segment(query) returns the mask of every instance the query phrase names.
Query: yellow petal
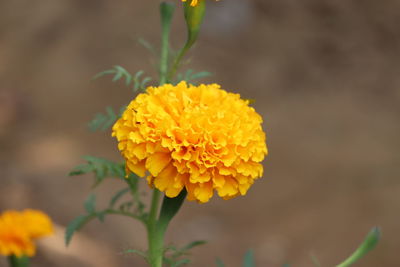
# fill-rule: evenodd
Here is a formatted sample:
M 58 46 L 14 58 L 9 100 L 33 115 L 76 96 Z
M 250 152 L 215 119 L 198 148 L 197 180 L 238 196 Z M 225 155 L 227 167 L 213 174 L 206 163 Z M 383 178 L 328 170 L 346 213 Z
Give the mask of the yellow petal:
M 137 163 L 136 164 L 130 161 L 127 161 L 126 164 L 127 167 L 129 171 L 130 171 L 141 177 L 144 177 L 145 175 L 146 169 L 145 162 L 147 161 L 143 160 Z
M 197 200 L 201 203 L 205 203 L 209 201 L 209 200 L 213 195 L 213 190 L 212 183 L 210 182 L 207 183 L 197 184 L 197 186 L 194 191 L 194 194 Z
M 222 197 L 227 197 L 236 195 L 238 192 L 238 183 L 231 177 L 227 176 L 225 179 L 225 181 L 224 186 L 218 188 L 217 187 L 218 195 Z
M 168 153 L 155 153 L 151 155 L 146 159 L 146 163 L 145 165 L 146 167 L 152 175 L 156 177 L 168 164 L 171 160 L 170 154 Z

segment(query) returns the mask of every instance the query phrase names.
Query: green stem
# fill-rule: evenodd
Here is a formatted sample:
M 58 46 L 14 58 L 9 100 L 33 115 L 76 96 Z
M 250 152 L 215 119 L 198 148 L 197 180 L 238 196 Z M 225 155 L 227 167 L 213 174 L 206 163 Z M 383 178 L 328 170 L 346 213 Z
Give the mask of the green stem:
M 148 237 L 149 243 L 148 260 L 151 267 L 162 267 L 163 258 L 164 250 L 164 237 L 169 223 L 172 219 L 177 213 L 182 205 L 186 196 L 186 190 L 183 190 L 177 197 L 173 198 L 169 198 L 165 196 L 163 202 L 158 220 L 154 214 L 157 213 L 153 211 L 158 209 L 152 207 L 158 206 L 160 193 L 157 189 L 154 189 L 151 212 L 148 223 Z
M 162 34 L 161 53 L 159 70 L 160 82 L 159 80 L 160 85 L 166 84 L 168 77 L 168 69 L 169 43 L 169 39 L 173 14 L 175 8 L 173 4 L 163 2 L 160 6 L 161 19 L 162 29 Z
M 362 258 L 369 252 L 375 248 L 379 241 L 381 233 L 379 228 L 378 227 L 374 227 L 368 234 L 366 238 L 363 243 L 359 246 L 353 254 L 343 262 L 340 264 L 335 267 L 348 267 L 352 265 Z
M 150 212 L 147 223 L 147 229 L 149 246 L 148 253 L 148 260 L 151 267 L 162 267 L 163 247 L 163 235 L 161 235 L 157 228 L 157 218 L 161 193 L 158 189 L 153 189 L 153 193 L 151 205 Z
M 173 79 L 180 66 L 182 60 L 191 47 L 193 45 L 187 42 L 183 48 L 179 51 L 179 53 L 175 59 L 172 67 L 170 72 L 168 76 L 169 79 Z
M 29 265 L 29 258 L 25 256 L 17 257 L 13 255 L 8 257 L 10 267 L 28 267 Z

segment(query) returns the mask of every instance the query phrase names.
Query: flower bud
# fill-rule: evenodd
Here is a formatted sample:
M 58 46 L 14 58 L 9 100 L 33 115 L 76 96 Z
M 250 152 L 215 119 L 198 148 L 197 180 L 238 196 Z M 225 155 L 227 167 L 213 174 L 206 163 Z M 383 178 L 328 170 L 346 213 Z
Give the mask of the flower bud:
M 189 2 L 185 2 L 184 5 L 184 13 L 188 31 L 188 39 L 186 45 L 187 48 L 189 48 L 193 45 L 197 38 L 199 33 L 204 16 L 205 12 L 206 5 L 205 1 L 200 1 L 196 6 L 192 6 Z

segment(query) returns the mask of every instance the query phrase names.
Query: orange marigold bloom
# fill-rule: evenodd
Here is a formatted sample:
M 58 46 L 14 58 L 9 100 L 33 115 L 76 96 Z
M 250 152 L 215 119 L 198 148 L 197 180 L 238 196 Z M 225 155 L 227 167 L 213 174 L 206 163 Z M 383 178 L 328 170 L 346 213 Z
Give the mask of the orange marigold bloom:
M 185 187 L 188 193 L 188 199 L 204 203 L 209 201 L 215 189 L 220 197 L 227 199 L 240 195 L 244 195 L 256 179 L 262 176 L 263 170 L 261 163 L 267 153 L 266 136 L 262 129 L 262 117 L 249 105 L 249 101 L 240 99 L 240 95 L 226 92 L 216 84 L 195 86 L 182 82 L 175 86 L 168 84 L 158 87 L 149 87 L 146 93 L 140 94 L 128 106 L 122 116 L 114 125 L 112 135 L 118 139 L 118 147 L 126 161 L 127 172 L 132 172 L 142 177 L 149 171 L 148 180 L 149 184 L 162 191 L 169 197 L 176 197 Z
M 53 233 L 53 227 L 50 219 L 47 215 L 40 211 L 27 209 L 21 212 L 15 211 L 5 211 L 0 216 L 0 254 L 7 256 L 14 255 L 18 257 L 23 256 L 34 256 L 36 248 L 33 241 L 38 238 L 44 237 Z

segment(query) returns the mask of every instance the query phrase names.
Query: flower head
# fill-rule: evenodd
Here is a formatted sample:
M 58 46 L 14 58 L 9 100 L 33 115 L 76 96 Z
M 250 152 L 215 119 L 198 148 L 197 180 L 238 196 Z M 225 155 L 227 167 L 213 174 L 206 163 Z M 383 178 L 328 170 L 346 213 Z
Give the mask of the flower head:
M 0 216 L 0 254 L 7 256 L 14 255 L 18 257 L 23 256 L 34 256 L 36 247 L 33 240 L 49 235 L 53 233 L 53 229 L 51 221 L 47 215 L 40 211 L 27 209 L 21 212 L 15 211 L 5 211 Z
M 198 5 L 200 1 L 204 1 L 202 0 L 188 0 L 191 1 L 191 4 L 189 5 L 193 6 L 197 6 Z M 186 2 L 187 0 L 182 0 L 182 2 Z M 215 1 L 220 1 L 218 0 L 217 0 Z
M 112 135 L 118 139 L 118 147 L 126 161 L 127 172 L 132 172 L 142 177 L 149 173 L 147 177 L 149 184 L 164 192 L 169 197 L 176 197 L 185 187 L 188 193 L 188 199 L 206 203 L 213 195 L 215 189 L 222 198 L 227 199 L 240 195 L 244 195 L 256 179 L 262 176 L 263 168 L 260 163 L 267 153 L 266 138 L 261 126 L 263 118 L 244 100 L 240 99 L 240 95 L 226 92 L 216 84 L 195 86 L 182 82 L 175 86 L 170 84 L 158 87 L 149 87 L 146 93 L 140 94 L 128 106 L 122 116 L 114 125 Z

